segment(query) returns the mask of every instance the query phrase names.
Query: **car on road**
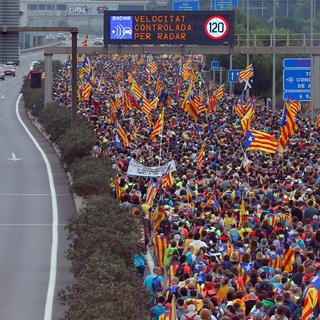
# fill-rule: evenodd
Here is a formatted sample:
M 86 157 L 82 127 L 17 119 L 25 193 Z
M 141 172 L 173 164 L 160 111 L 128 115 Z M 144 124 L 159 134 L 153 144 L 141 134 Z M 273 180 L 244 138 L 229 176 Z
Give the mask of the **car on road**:
M 5 77 L 4 68 L 0 66 L 0 78 L 1 80 L 5 80 Z
M 12 64 L 8 65 L 10 64 L 6 64 L 5 66 L 4 64 L 4 74 L 7 75 L 12 75 L 14 78 L 16 75 L 16 70 L 14 65 Z
M 57 40 L 61 41 L 65 41 L 66 39 L 66 38 L 65 34 L 61 33 L 58 33 L 57 38 Z
M 6 64 L 8 65 L 12 65 L 19 66 L 20 65 L 20 61 L 18 58 L 17 60 L 7 61 Z
M 103 45 L 103 38 L 95 38 L 94 41 L 94 43 L 92 44 L 97 45 Z

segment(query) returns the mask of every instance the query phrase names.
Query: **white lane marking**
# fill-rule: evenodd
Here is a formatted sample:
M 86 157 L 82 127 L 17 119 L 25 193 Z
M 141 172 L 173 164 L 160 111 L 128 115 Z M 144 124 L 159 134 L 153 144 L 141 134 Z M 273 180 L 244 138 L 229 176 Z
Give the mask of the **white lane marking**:
M 13 226 L 24 226 L 39 227 L 46 226 L 51 227 L 52 225 L 51 223 L 45 224 L 40 224 L 24 223 L 3 223 L 1 224 L 0 222 L 0 227 Z M 58 224 L 57 226 L 61 227 L 62 226 L 66 226 L 66 224 Z
M 6 196 L 4 197 L 9 196 L 51 196 L 51 193 L 0 193 L 0 196 Z M 56 193 L 56 196 L 69 196 L 69 194 L 61 193 Z
M 8 158 L 8 160 L 13 161 L 18 161 L 24 159 L 22 158 L 17 158 L 15 153 L 11 153 L 11 158 Z
M 20 94 L 16 102 L 16 115 L 20 123 L 25 130 L 36 147 L 40 153 L 46 165 L 49 182 L 51 196 L 52 212 L 52 242 L 51 251 L 50 268 L 50 272 L 47 291 L 46 303 L 45 307 L 44 320 L 52 320 L 52 313 L 54 297 L 56 279 L 57 267 L 57 260 L 58 238 L 58 210 L 56 193 L 55 188 L 51 166 L 45 153 L 22 120 L 19 111 L 19 104 L 21 100 L 22 94 Z

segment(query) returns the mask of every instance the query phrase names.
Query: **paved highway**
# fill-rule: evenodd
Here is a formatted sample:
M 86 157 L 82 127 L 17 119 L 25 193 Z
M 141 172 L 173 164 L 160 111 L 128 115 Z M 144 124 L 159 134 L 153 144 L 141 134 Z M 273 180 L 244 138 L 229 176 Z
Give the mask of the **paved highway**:
M 29 121 L 21 104 L 17 103 L 22 82 L 22 77 L 29 72 L 30 61 L 43 59 L 43 53 L 27 53 L 21 56 L 21 66 L 17 68 L 17 78 L 7 76 L 5 81 L 0 81 L 0 170 L 1 174 L 0 187 L 0 319 L 7 320 L 45 320 L 58 319 L 63 310 L 56 298 L 58 290 L 64 287 L 72 281 L 72 277 L 69 271 L 70 265 L 66 260 L 64 254 L 67 244 L 64 228 L 68 218 L 75 213 L 74 203 L 70 195 L 66 176 L 54 151 L 48 143 Z M 39 150 L 43 150 L 48 160 L 47 165 Z M 53 183 L 50 188 L 50 181 L 49 177 L 51 168 L 53 176 Z M 28 134 L 22 123 L 29 129 Z M 37 147 L 32 137 L 37 141 Z

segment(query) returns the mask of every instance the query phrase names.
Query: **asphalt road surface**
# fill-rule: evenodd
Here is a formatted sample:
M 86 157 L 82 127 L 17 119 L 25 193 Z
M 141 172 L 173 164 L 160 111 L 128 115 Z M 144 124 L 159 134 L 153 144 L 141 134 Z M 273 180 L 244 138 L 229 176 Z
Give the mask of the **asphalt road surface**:
M 16 79 L 8 75 L 5 81 L 0 81 L 0 223 L 0 319 L 7 320 L 44 320 L 59 319 L 64 311 L 57 298 L 57 291 L 71 283 L 72 277 L 69 271 L 70 265 L 65 258 L 64 250 L 68 247 L 64 227 L 69 217 L 75 213 L 75 208 L 73 200 L 70 194 L 66 175 L 55 152 L 42 135 L 36 130 L 27 117 L 22 104 L 17 103 L 23 76 L 28 73 L 31 61 L 43 59 L 43 52 L 32 53 L 21 55 L 21 65 L 17 69 Z M 38 148 L 21 123 L 23 122 L 40 147 Z M 46 164 L 39 148 L 44 152 L 48 160 Z M 53 177 L 51 187 L 49 176 L 51 168 Z

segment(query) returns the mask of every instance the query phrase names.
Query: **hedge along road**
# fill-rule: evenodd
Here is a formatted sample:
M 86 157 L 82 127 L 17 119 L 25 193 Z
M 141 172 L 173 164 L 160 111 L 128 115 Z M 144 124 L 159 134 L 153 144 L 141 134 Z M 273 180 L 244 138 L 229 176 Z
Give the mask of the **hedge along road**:
M 72 276 L 69 271 L 70 265 L 65 258 L 64 250 L 68 247 L 64 227 L 69 216 L 75 214 L 74 202 L 69 192 L 69 185 L 64 171 L 57 156 L 51 146 L 30 122 L 20 100 L 19 92 L 22 84 L 23 76 L 28 73 L 31 61 L 43 58 L 43 53 L 37 52 L 33 54 L 29 53 L 21 56 L 21 66 L 17 68 L 17 78 L 7 76 L 5 81 L 0 82 L 0 170 L 1 174 L 0 185 L 0 313 L 0 319 L 13 320 L 46 320 L 57 319 L 63 314 L 63 308 L 57 299 L 57 291 L 63 288 L 72 281 Z

